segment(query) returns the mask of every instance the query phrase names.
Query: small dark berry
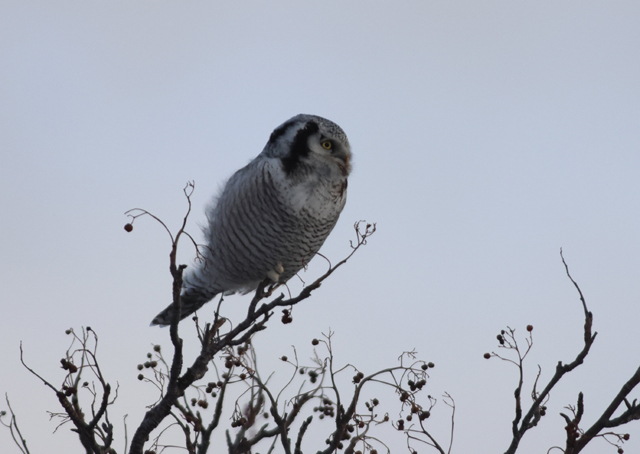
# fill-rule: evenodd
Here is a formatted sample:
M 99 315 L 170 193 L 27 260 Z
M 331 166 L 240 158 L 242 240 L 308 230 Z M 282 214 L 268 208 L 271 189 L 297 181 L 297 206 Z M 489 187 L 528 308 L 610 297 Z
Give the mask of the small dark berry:
M 488 353 L 486 353 L 483 355 L 485 359 L 489 359 L 491 358 L 491 354 L 487 352 Z
M 133 230 L 133 225 L 129 223 L 126 223 L 124 227 L 125 231 L 130 232 Z
M 161 350 L 161 346 L 159 345 L 154 345 L 153 349 L 154 349 L 155 352 L 160 352 Z
M 140 374 L 137 376 L 138 380 L 143 380 L 144 378 L 143 374 Z
M 286 362 L 287 360 L 288 362 L 288 358 L 287 356 L 283 356 L 282 355 L 281 360 Z
M 312 341 L 312 345 L 316 346 L 317 345 L 319 344 L 319 340 L 317 339 L 313 339 Z
M 530 332 L 533 330 L 533 326 L 531 325 L 527 325 L 526 329 L 529 333 Z

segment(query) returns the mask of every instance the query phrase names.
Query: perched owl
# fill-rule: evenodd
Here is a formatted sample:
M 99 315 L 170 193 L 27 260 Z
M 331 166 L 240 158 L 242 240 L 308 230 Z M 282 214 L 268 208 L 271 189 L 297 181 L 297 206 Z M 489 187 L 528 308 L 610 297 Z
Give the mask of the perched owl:
M 292 277 L 314 257 L 334 227 L 346 202 L 347 178 L 350 172 L 351 151 L 347 136 L 338 125 L 322 117 L 300 114 L 288 120 L 273 131 L 263 151 L 246 166 L 235 173 L 228 181 L 219 195 L 206 210 L 208 222 L 204 230 L 206 245 L 200 249 L 204 258 L 186 271 L 181 296 L 181 319 L 189 316 L 218 294 L 253 291 L 266 277 L 275 283 L 284 283 Z M 152 325 L 169 325 L 171 320 L 172 310 L 171 304 L 153 319 Z

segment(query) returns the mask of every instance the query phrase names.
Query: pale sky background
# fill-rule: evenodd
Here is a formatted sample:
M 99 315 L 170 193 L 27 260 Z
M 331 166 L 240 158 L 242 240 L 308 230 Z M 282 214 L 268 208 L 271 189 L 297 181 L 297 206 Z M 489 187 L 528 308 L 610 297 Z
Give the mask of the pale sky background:
M 63 330 L 89 325 L 99 333 L 102 368 L 110 382 L 120 384 L 120 398 L 110 412 L 118 440 L 113 447 L 123 453 L 122 415 L 128 413 L 130 435 L 156 394 L 137 379 L 136 367 L 154 342 L 168 346 L 168 331 L 148 327 L 150 319 L 170 301 L 167 235 L 150 220 L 138 220 L 131 235 L 124 232 L 125 209 L 145 207 L 177 229 L 185 208 L 182 189 L 186 181 L 195 179 L 194 210 L 188 229 L 198 237 L 205 204 L 231 174 L 258 154 L 274 128 L 298 112 L 322 115 L 344 127 L 355 155 L 347 206 L 322 252 L 336 262 L 348 253 L 353 223 L 362 218 L 379 226 L 366 248 L 294 312 L 294 324 L 273 323 L 255 340 L 265 376 L 273 368 L 281 378 L 289 373 L 277 359 L 296 345 L 302 360 L 311 356 L 310 339 L 332 328 L 337 363 L 353 363 L 366 373 L 395 364 L 400 352 L 415 348 L 425 360 L 435 363 L 426 392 L 437 397 L 448 391 L 457 402 L 454 453 L 503 452 L 509 444 L 516 368 L 481 355 L 496 348 L 495 335 L 508 324 L 523 335 L 526 324 L 534 325 L 534 349 L 527 364 L 524 395 L 528 395 L 539 363 L 546 381 L 559 361 L 571 361 L 581 347 L 583 318 L 576 291 L 566 277 L 558 254 L 561 248 L 594 313 L 598 338 L 585 364 L 561 382 L 552 394 L 547 416 L 524 438 L 521 453 L 541 453 L 564 442 L 564 423 L 558 413 L 584 391 L 586 429 L 640 364 L 640 277 L 640 3 L 636 1 L 466 1 L 322 2 L 32 1 L 4 0 L 0 5 L 0 263 L 0 393 L 8 393 L 32 452 L 77 453 L 82 447 L 66 425 L 56 433 L 45 410 L 60 411 L 55 396 L 19 364 L 19 341 L 23 341 L 27 362 L 56 385 L 63 380 L 59 362 L 69 344 Z M 448 440 L 449 410 L 438 404 L 429 421 L 441 442 Z M 626 452 L 640 452 L 640 423 L 631 426 Z M 243 313 L 247 299 L 232 297 L 225 303 L 230 315 Z M 195 354 L 192 328 L 181 325 L 189 359 Z M 0 430 L 1 452 L 16 452 L 6 430 Z M 614 448 L 598 440 L 585 453 L 615 452 Z M 387 437 L 394 453 L 405 452 L 403 437 Z M 320 258 L 303 277 L 310 281 L 325 268 Z M 194 253 L 185 242 L 179 256 L 188 264 Z M 382 402 L 395 405 L 396 396 L 379 392 Z M 211 304 L 200 315 L 212 316 Z

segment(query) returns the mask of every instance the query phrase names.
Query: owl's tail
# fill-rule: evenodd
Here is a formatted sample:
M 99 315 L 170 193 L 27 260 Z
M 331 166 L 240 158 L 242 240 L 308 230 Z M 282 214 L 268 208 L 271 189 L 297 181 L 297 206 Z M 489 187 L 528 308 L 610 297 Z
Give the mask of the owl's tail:
M 189 316 L 199 309 L 205 304 L 215 297 L 217 293 L 194 292 L 192 288 L 191 291 L 183 291 L 181 298 L 180 320 L 182 320 Z M 157 325 L 162 326 L 166 326 L 170 325 L 173 315 L 174 305 L 170 304 L 151 321 L 151 326 Z

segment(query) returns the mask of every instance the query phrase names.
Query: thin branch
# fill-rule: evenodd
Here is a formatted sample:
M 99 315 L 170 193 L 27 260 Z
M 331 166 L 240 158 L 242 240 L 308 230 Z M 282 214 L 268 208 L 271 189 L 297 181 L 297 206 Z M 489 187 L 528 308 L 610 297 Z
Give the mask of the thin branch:
M 10 416 L 10 420 L 8 424 L 6 424 L 0 420 L 0 423 L 4 425 L 9 428 L 12 438 L 15 444 L 20 450 L 24 454 L 30 454 L 26 441 L 21 432 L 18 425 L 16 416 L 11 406 L 7 393 L 5 393 L 5 398 L 7 405 L 9 409 Z M 0 418 L 4 416 L 5 412 L 0 412 Z
M 585 316 L 584 331 L 584 346 L 571 363 L 564 364 L 559 360 L 554 374 L 547 384 L 534 401 L 527 412 L 513 432 L 513 437 L 510 445 L 504 454 L 513 454 L 515 453 L 522 438 L 526 432 L 537 424 L 541 416 L 541 407 L 548 397 L 550 392 L 563 376 L 582 364 L 588 353 L 598 333 L 592 333 L 593 314 L 588 310 L 585 299 L 578 285 L 571 276 L 561 250 L 560 255 L 568 277 L 576 288 L 578 292 Z

